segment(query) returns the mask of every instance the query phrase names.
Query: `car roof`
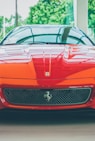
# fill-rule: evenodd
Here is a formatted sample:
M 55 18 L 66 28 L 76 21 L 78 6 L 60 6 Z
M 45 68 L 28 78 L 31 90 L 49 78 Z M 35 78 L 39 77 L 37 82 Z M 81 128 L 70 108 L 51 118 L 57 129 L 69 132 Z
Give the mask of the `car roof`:
M 54 28 L 58 30 L 62 30 L 60 29 L 64 30 L 66 28 L 70 28 L 71 35 L 73 33 L 71 32 L 76 32 L 78 35 L 79 37 L 79 34 L 82 35 L 86 34 L 85 33 L 77 27 L 69 25 L 65 25 L 55 24 L 32 24 L 30 25 L 25 25 L 19 26 L 13 29 L 13 31 L 20 30 L 18 29 L 25 28 L 30 28 L 31 30 L 39 28 L 39 29 L 44 28 L 53 28 L 54 30 Z M 47 30 L 48 33 L 50 30 Z M 41 33 L 41 30 L 40 31 Z M 52 34 L 52 31 L 51 32 Z M 55 30 L 55 32 L 56 32 L 56 31 Z M 77 35 L 76 34 L 76 36 L 77 36 Z
M 19 26 L 10 31 L 6 36 L 5 39 L 4 39 L 1 41 L 1 45 L 3 41 L 10 35 L 14 36 L 16 33 L 21 33 L 19 32 L 25 31 L 24 35 L 27 36 L 26 33 L 25 29 L 26 30 L 27 29 L 31 29 L 29 30 L 31 31 L 27 30 L 29 33 L 30 34 L 32 33 L 33 35 L 44 34 L 48 34 L 46 35 L 53 34 L 59 34 L 61 35 L 62 33 L 62 37 L 66 38 L 64 37 L 66 36 L 67 38 L 68 34 L 68 32 L 70 36 L 74 36 L 73 35 L 77 38 L 79 38 L 84 37 L 84 36 L 88 38 L 88 37 L 82 30 L 77 27 L 69 25 L 53 24 L 31 24 L 29 25 L 25 25 Z M 94 44 L 91 40 L 90 42 L 93 44 Z M 67 32 L 64 32 L 65 31 Z

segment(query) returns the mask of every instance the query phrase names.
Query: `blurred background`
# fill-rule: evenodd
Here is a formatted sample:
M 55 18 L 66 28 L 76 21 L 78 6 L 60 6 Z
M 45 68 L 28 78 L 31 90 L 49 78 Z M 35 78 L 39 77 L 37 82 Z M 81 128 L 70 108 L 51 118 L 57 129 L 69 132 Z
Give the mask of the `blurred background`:
M 81 20 L 82 23 L 84 19 L 84 22 L 86 22 L 87 23 L 86 26 L 84 25 L 87 29 L 86 29 L 86 32 L 90 36 L 91 39 L 95 41 L 95 0 L 84 0 L 83 2 L 82 0 L 0 0 L 0 40 L 2 40 L 3 37 L 5 37 L 5 36 L 10 30 L 13 29 L 14 27 L 20 26 L 20 25 L 25 25 L 25 24 L 66 24 L 66 25 L 75 25 L 76 26 L 76 19 L 78 19 L 78 14 L 77 14 L 77 17 L 75 17 L 75 15 L 78 12 L 79 13 L 79 19 L 82 18 Z M 78 12 L 78 1 L 81 2 L 82 1 L 82 3 L 79 8 L 82 8 L 82 9 L 79 9 L 79 12 Z M 83 18 L 84 11 L 82 11 L 83 8 L 85 9 L 85 13 L 86 13 Z M 87 3 L 86 7 L 87 7 L 87 9 L 85 8 L 85 3 Z M 77 20 L 77 22 L 79 23 L 79 20 Z M 76 2 L 77 2 L 77 5 L 76 5 Z M 77 8 L 77 11 L 76 11 L 76 8 Z M 88 17 L 86 18 L 86 16 Z M 86 19 L 88 20 L 86 21 Z M 83 30 L 85 30 L 84 28 Z

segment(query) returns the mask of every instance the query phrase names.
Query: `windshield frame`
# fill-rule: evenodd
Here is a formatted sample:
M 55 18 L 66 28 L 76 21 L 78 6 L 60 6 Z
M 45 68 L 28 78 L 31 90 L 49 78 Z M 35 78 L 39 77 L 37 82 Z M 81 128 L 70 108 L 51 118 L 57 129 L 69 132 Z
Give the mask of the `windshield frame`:
M 93 46 L 95 45 L 93 41 L 81 30 L 77 28 L 73 27 L 65 26 L 60 25 L 62 26 L 55 26 L 57 25 L 51 26 L 52 25 L 48 26 L 43 25 L 45 26 L 42 27 L 41 25 L 31 26 L 33 25 L 29 26 L 18 27 L 7 34 L 5 38 L 1 41 L 1 45 L 14 44 L 18 44 L 24 40 L 28 39 L 29 38 L 33 37 L 33 43 L 32 41 L 33 44 L 35 39 L 34 38 L 40 36 L 38 35 L 42 36 L 45 35 L 43 36 L 50 35 L 56 35 L 56 39 L 55 42 L 51 42 L 49 41 L 45 43 L 53 43 L 57 44 L 57 43 L 61 44 L 60 43 L 62 44 L 62 42 L 58 41 L 60 37 L 58 37 L 62 35 L 62 32 L 64 35 L 64 31 L 66 27 L 67 28 L 69 27 L 72 32 L 69 36 L 69 33 L 67 37 L 71 37 L 71 38 L 79 40 L 79 42 L 81 41 L 82 43 L 86 45 L 86 43 L 84 41 L 80 40 L 84 37 L 89 41 L 89 45 L 93 45 Z M 10 38 L 11 34 L 14 34 L 18 32 L 20 30 L 30 30 L 30 35 L 22 38 L 19 40 L 17 38 L 17 41 L 9 43 L 3 43 L 7 40 L 6 39 Z M 50 27 L 49 30 L 50 31 L 50 29 L 55 28 L 55 31 L 57 27 L 57 32 L 53 31 L 55 32 L 48 33 L 50 32 L 44 34 L 43 33 L 43 32 L 39 34 L 38 33 L 34 34 L 36 33 L 33 33 L 33 29 L 35 31 L 36 29 L 40 29 L 41 27 L 41 29 L 40 33 L 44 27 L 44 29 L 47 28 Z M 77 44 L 75 43 L 63 42 L 64 45 L 65 44 Z M 72 35 L 72 33 L 77 35 L 76 36 Z M 43 41 L 39 41 L 39 43 L 41 42 L 45 42 Z M 77 36 L 79 35 L 80 37 Z M 47 29 L 46 30 L 47 32 Z

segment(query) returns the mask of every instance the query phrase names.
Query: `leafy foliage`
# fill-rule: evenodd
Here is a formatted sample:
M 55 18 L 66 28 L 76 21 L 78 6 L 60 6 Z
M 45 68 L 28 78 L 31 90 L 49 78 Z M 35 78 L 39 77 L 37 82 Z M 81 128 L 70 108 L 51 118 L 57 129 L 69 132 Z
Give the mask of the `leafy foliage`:
M 11 30 L 14 28 L 15 28 L 15 16 L 11 15 L 10 18 L 5 18 L 5 34 L 6 34 Z M 4 25 L 3 21 L 4 23 L 3 18 L 5 17 L 2 17 L 4 16 L 0 17 L 0 40 L 2 40 L 3 36 L 3 23 Z M 19 14 L 18 17 L 18 26 L 25 24 L 25 22 Z
M 68 1 L 64 0 L 40 0 L 37 5 L 33 6 L 35 7 L 30 7 L 30 11 L 29 16 L 27 19 L 27 23 L 30 24 L 70 24 L 72 23 L 74 19 L 73 20 L 73 15 L 71 11 L 73 11 L 73 5 L 72 0 L 66 0 Z
M 0 20 L 0 37 L 3 38 L 3 30 L 2 32 L 3 24 L 3 17 L 1 15 Z
M 20 15 L 18 15 L 18 25 L 29 24 L 73 24 L 74 20 L 73 11 L 73 0 L 39 0 L 39 2 L 35 5 L 30 7 L 30 10 L 29 15 L 24 21 Z M 88 0 L 88 27 L 94 29 L 94 34 L 95 32 L 95 0 Z M 6 28 L 6 34 L 12 29 L 15 27 L 15 16 L 11 15 L 10 18 L 5 18 Z M 3 17 L 0 17 L 0 41 L 3 37 Z
M 88 24 L 90 28 L 95 28 L 95 0 L 88 0 L 89 4 L 88 5 Z

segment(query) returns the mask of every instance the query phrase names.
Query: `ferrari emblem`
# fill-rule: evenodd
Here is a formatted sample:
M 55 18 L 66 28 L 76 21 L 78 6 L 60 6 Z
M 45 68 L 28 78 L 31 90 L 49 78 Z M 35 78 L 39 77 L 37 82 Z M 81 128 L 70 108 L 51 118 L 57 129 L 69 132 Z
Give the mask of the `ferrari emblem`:
M 46 91 L 46 94 L 45 92 L 44 97 L 46 100 L 47 101 L 49 102 L 52 98 L 52 93 L 51 95 L 50 91 Z

